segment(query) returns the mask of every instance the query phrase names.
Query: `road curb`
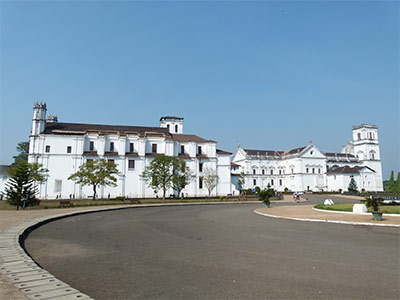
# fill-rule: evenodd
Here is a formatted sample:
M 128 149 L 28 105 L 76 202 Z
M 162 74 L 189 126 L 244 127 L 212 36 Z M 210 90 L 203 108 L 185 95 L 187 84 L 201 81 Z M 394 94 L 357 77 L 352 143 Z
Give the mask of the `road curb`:
M 400 228 L 400 225 L 394 224 L 380 224 L 365 222 L 354 222 L 344 221 L 330 220 L 318 219 L 298 218 L 288 217 L 272 215 L 263 213 L 256 210 L 252 211 L 256 214 L 268 217 L 280 219 L 284 219 L 291 220 L 309 222 L 331 223 L 338 224 L 357 225 L 372 226 L 391 227 L 395 227 Z
M 99 207 L 87 210 L 60 213 L 50 216 L 38 218 L 10 227 L 0 233 L 0 273 L 7 277 L 10 282 L 29 299 L 33 299 L 42 300 L 46 299 L 71 300 L 94 300 L 94 299 L 63 282 L 55 277 L 47 271 L 38 266 L 21 245 L 30 232 L 38 227 L 55 220 L 72 216 L 98 212 L 126 209 L 153 207 L 185 206 L 196 205 L 246 204 L 250 204 L 261 203 L 258 201 L 237 201 L 233 202 L 201 202 L 179 203 L 165 203 L 147 204 L 127 205 L 103 208 Z
M 323 212 L 333 213 L 344 214 L 362 215 L 371 215 L 371 213 L 356 213 L 358 214 L 351 212 L 343 211 L 339 211 L 327 210 L 315 208 L 313 207 L 312 209 L 316 211 Z M 396 217 L 400 217 L 400 214 L 391 214 L 383 213 L 382 216 L 389 216 Z

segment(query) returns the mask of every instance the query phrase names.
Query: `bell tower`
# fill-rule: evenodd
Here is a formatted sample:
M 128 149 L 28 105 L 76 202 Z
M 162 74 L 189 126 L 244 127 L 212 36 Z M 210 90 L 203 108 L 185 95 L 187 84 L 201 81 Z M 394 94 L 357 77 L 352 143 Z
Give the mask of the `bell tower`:
M 160 127 L 164 128 L 168 128 L 170 133 L 175 134 L 182 134 L 183 132 L 183 118 L 179 117 L 167 116 L 160 118 Z
M 375 171 L 376 185 L 376 190 L 381 191 L 383 190 L 383 183 L 379 144 L 378 135 L 378 129 L 376 125 L 369 125 L 364 123 L 358 126 L 353 126 L 353 143 L 354 155 L 358 157 L 360 162 L 363 166 L 367 166 Z
M 33 114 L 32 127 L 31 134 L 32 136 L 36 136 L 43 132 L 44 130 L 45 125 L 46 121 L 46 117 L 47 107 L 45 101 L 44 103 L 35 101 L 34 103 Z

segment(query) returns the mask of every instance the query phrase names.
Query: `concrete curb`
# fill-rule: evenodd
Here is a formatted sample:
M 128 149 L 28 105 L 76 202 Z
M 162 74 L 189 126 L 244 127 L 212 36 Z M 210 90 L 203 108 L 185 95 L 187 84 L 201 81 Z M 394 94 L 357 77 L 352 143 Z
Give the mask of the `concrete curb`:
M 128 205 L 104 208 L 98 207 L 87 210 L 61 213 L 28 221 L 6 229 L 0 233 L 0 273 L 4 274 L 15 287 L 30 299 L 35 299 L 42 300 L 46 299 L 69 300 L 92 300 L 94 299 L 84 294 L 58 279 L 45 270 L 38 266 L 34 261 L 21 246 L 22 242 L 32 230 L 42 225 L 55 220 L 72 216 L 104 211 L 108 211 L 132 208 L 158 207 L 177 206 L 202 205 L 237 204 L 250 204 L 261 203 L 258 201 L 237 201 L 233 202 L 202 202 L 180 203 L 168 203 L 146 204 Z
M 333 213 L 344 214 L 364 215 L 371 215 L 371 213 L 361 213 L 357 214 L 352 212 L 340 211 L 326 210 L 322 209 L 318 209 L 313 207 L 312 209 L 316 211 L 323 212 Z M 382 214 L 382 216 L 387 216 L 400 217 L 400 214 Z
M 353 222 L 345 221 L 329 220 L 317 219 L 297 218 L 280 216 L 272 215 L 259 212 L 256 210 L 252 211 L 256 214 L 268 217 L 280 219 L 294 220 L 297 221 L 313 222 L 328 223 L 340 224 L 355 225 L 378 226 L 389 227 L 395 227 L 400 228 L 400 225 L 394 224 L 380 224 L 365 222 Z

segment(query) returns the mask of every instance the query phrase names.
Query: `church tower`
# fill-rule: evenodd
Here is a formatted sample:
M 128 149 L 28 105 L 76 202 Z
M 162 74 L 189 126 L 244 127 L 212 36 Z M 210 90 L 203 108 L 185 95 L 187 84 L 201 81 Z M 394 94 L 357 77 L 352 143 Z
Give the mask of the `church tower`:
M 44 130 L 45 125 L 46 121 L 46 113 L 47 109 L 45 101 L 44 103 L 40 102 L 40 103 L 36 101 L 34 104 L 33 113 L 33 117 L 31 134 L 32 136 L 36 136 L 43 132 Z
M 183 118 L 179 117 L 167 116 L 160 118 L 160 127 L 164 128 L 168 128 L 170 133 L 175 134 L 182 134 L 183 132 Z
M 379 144 L 378 137 L 378 130 L 376 125 L 369 125 L 364 123 L 358 126 L 353 126 L 353 143 L 354 155 L 358 157 L 361 164 L 370 168 L 374 170 L 376 175 L 376 186 L 377 190 L 383 190 L 382 173 Z

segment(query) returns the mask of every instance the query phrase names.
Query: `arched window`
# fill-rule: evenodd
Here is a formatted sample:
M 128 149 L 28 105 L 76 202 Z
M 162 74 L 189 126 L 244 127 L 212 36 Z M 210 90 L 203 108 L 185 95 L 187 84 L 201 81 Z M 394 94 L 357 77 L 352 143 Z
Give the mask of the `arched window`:
M 262 169 L 262 175 L 265 175 L 265 171 L 266 170 Z
M 271 174 L 272 175 L 273 175 L 273 171 L 272 168 L 270 172 Z
M 253 170 L 253 174 L 255 175 L 256 174 L 256 170 L 254 168 Z
M 167 126 L 168 132 L 170 128 L 170 125 L 168 123 Z
M 178 130 L 178 125 L 175 125 L 175 131 L 177 134 Z
M 361 133 L 358 133 L 357 138 L 358 136 L 358 140 L 361 140 Z

